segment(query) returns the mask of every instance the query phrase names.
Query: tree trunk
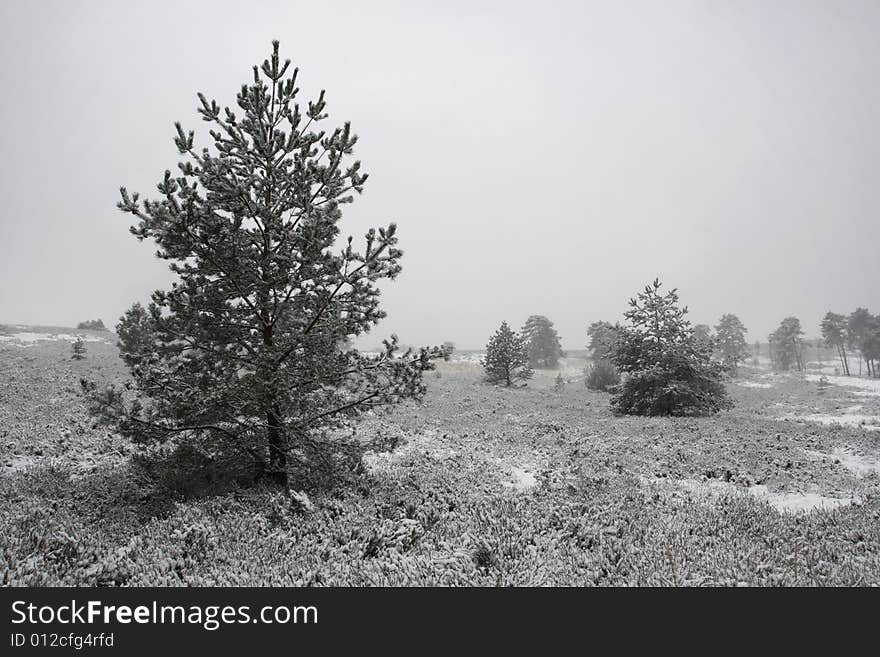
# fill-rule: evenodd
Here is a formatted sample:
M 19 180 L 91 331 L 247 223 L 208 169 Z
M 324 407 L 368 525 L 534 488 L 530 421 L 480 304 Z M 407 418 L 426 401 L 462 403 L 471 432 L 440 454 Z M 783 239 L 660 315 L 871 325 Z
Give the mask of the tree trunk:
M 280 419 L 277 407 L 273 406 L 272 410 L 267 413 L 268 438 L 269 450 L 269 461 L 268 476 L 275 483 L 286 488 L 288 482 L 287 473 L 287 448 L 284 431 Z

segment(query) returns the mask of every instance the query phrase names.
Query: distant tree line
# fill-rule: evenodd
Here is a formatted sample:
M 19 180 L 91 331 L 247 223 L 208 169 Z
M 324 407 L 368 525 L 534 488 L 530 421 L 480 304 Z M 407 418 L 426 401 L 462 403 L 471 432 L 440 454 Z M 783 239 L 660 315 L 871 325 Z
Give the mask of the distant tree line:
M 872 315 L 867 308 L 859 307 L 848 316 L 829 311 L 820 323 L 821 334 L 826 344 L 836 350 L 844 376 L 852 375 L 848 353 L 855 353 L 859 355 L 859 372 L 861 376 L 861 362 L 865 361 L 868 376 L 878 377 L 877 362 L 880 358 L 880 315 Z
M 612 393 L 611 404 L 615 413 L 639 415 L 707 415 L 732 406 L 723 382 L 749 354 L 744 336 L 746 329 L 735 315 L 724 315 L 716 328 L 717 336 L 709 326 L 693 326 L 685 317 L 689 309 L 679 306 L 677 290 L 661 293 L 658 279 L 632 299 L 625 317 L 629 323 L 624 325 L 601 321 L 592 323 L 587 330 L 592 363 L 584 374 L 588 388 Z M 551 321 L 544 316 L 532 315 L 518 335 L 504 322 L 490 340 L 483 365 L 489 382 L 512 386 L 531 377 L 535 367 L 555 367 L 562 355 L 561 344 Z M 556 391 L 565 388 L 561 373 L 556 378 Z
M 108 330 L 101 319 L 97 319 L 93 320 L 88 320 L 81 322 L 77 325 L 77 329 L 82 330 L 87 330 L 106 331 Z

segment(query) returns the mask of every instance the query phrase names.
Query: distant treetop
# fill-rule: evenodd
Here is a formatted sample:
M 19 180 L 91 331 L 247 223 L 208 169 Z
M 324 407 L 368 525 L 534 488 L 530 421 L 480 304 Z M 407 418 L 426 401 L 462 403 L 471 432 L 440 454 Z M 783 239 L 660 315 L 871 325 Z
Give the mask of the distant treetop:
M 101 319 L 97 319 L 93 320 L 89 320 L 81 322 L 77 325 L 77 329 L 82 330 L 93 330 L 104 331 L 108 330 Z

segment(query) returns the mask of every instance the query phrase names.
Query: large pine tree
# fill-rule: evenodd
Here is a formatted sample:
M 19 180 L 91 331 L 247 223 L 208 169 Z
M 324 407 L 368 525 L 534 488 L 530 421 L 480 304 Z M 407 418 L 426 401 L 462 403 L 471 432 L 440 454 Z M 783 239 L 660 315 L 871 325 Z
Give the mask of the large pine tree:
M 530 368 L 553 368 L 557 366 L 562 353 L 560 340 L 552 322 L 547 317 L 540 315 L 532 315 L 527 320 L 520 333 L 527 345 Z
M 518 381 L 524 381 L 532 376 L 532 370 L 529 364 L 529 358 L 527 344 L 524 338 L 513 331 L 505 321 L 491 338 L 487 346 L 486 355 L 482 363 L 486 373 L 486 380 L 491 383 L 502 383 L 507 386 L 512 386 Z
M 147 307 L 135 303 L 117 326 L 122 356 L 134 380 L 124 388 L 99 389 L 87 383 L 96 411 L 123 434 L 146 443 L 188 439 L 210 453 L 232 449 L 251 456 L 270 478 L 286 484 L 289 455 L 330 428 L 346 423 L 371 408 L 423 395 L 422 373 L 443 350 L 398 351 L 396 337 L 386 343 L 382 354 L 369 357 L 345 346 L 351 337 L 363 334 L 385 316 L 378 303 L 377 281 L 396 278 L 401 269 L 395 224 L 366 231 L 364 248 L 357 250 L 351 236 L 339 242 L 342 208 L 363 190 L 367 176 L 351 157 L 357 138 L 348 123 L 330 130 L 318 129 L 327 116 L 324 90 L 304 107 L 299 104 L 298 70 L 280 60 L 276 41 L 270 58 L 253 68 L 253 80 L 240 88 L 235 111 L 199 94 L 201 118 L 211 125 L 212 148 L 197 149 L 193 134 L 176 124 L 175 144 L 183 158 L 175 175 L 166 170 L 156 200 L 144 200 L 122 188 L 119 208 L 138 219 L 131 231 L 140 240 L 152 239 L 178 279 L 169 290 L 156 291 Z
M 731 406 L 723 381 L 723 365 L 712 359 L 712 346 L 695 335 L 693 327 L 686 318 L 687 307 L 679 307 L 677 289 L 662 295 L 660 280 L 656 280 L 630 301 L 630 309 L 624 314 L 631 324 L 622 328 L 612 359 L 619 370 L 626 375 L 612 399 L 612 407 L 616 413 L 638 415 L 707 415 Z

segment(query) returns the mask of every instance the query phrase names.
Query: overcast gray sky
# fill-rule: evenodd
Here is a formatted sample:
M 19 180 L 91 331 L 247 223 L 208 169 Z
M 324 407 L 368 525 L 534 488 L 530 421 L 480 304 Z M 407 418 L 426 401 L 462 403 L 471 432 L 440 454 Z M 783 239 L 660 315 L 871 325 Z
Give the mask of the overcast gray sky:
M 363 195 L 346 211 L 342 232 L 361 236 L 368 227 L 397 220 L 404 255 L 402 276 L 382 289 L 387 318 L 364 342 L 368 347 L 393 331 L 411 345 L 454 340 L 461 348 L 480 348 L 504 318 L 517 328 L 532 313 L 554 320 L 567 348 L 582 348 L 590 321 L 620 318 L 630 296 L 655 277 L 678 289 L 695 322 L 715 323 L 723 312 L 736 312 L 750 330 L 748 339 L 764 339 L 785 315 L 798 315 L 810 336 L 829 307 L 845 313 L 860 305 L 879 311 L 880 251 L 880 3 L 832 0 L 528 2 L 157 2 L 3 0 L 0 4 L 0 153 L 0 322 L 67 325 L 95 316 L 114 326 L 124 309 L 172 280 L 165 264 L 127 232 L 131 218 L 115 209 L 120 184 L 151 196 L 163 172 L 179 161 L 172 139 L 175 119 L 208 138 L 195 111 L 197 90 L 232 106 L 238 89 L 279 38 L 283 55 L 299 66 L 304 98 L 326 88 L 331 119 L 351 122 L 361 138 L 357 155 L 371 175 Z

